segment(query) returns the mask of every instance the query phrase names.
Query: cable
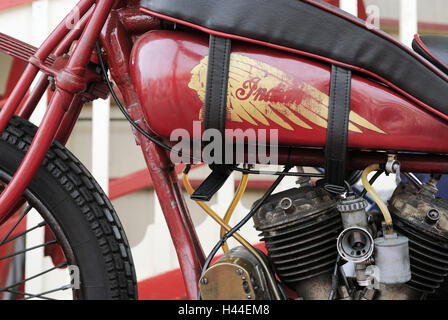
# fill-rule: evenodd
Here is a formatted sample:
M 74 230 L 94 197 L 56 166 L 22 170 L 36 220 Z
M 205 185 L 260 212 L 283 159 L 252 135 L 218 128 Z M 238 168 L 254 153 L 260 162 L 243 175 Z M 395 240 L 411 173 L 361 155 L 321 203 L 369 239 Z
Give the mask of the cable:
M 362 174 L 362 170 L 356 170 L 352 172 L 347 179 L 348 183 L 352 186 L 356 184 L 361 178 Z
M 269 188 L 260 200 L 256 203 L 245 217 L 234 227 L 223 236 L 217 243 L 208 256 L 204 264 L 201 275 L 202 276 L 208 268 L 213 258 L 217 252 L 224 242 L 242 227 L 256 213 L 279 184 L 283 179 L 285 175 L 280 175 Z M 281 300 L 282 298 L 279 292 L 278 293 L 278 288 L 271 288 L 277 290 L 273 290 L 277 300 Z M 293 166 L 285 166 L 283 172 L 287 173 Z M 200 292 L 198 297 L 200 299 Z
M 152 142 L 166 150 L 170 152 L 174 152 L 181 156 L 185 156 L 192 160 L 196 162 L 203 162 L 202 159 L 199 159 L 190 154 L 191 155 L 185 155 L 179 150 L 175 150 L 170 146 L 152 136 L 147 132 L 140 127 L 131 117 L 128 113 L 125 107 L 123 106 L 115 92 L 112 84 L 108 76 L 105 64 L 101 54 L 101 47 L 99 41 L 97 41 L 96 46 L 97 53 L 99 60 L 104 79 L 113 98 L 118 107 L 124 116 L 133 127 L 145 137 Z M 257 174 L 280 175 L 296 176 L 315 177 L 321 177 L 325 176 L 321 174 L 303 173 L 287 173 L 266 171 L 262 171 L 239 168 L 235 166 L 233 170 L 241 172 L 245 174 Z
M 338 287 L 338 278 L 337 274 L 339 265 L 340 260 L 341 262 L 341 257 L 342 256 L 338 255 L 334 268 L 332 275 L 332 287 L 329 296 L 328 300 L 334 300 L 335 295 Z
M 410 182 L 414 184 L 415 187 L 420 190 L 421 189 L 423 184 L 422 183 L 413 173 L 404 172 L 403 174 Z
M 128 113 L 126 109 L 121 103 L 113 88 L 112 84 L 108 76 L 104 61 L 101 54 L 101 47 L 98 40 L 96 44 L 97 53 L 104 79 L 115 102 L 124 116 L 134 128 L 150 141 L 164 149 L 170 152 L 175 152 L 178 154 L 182 155 L 181 151 L 176 151 L 171 147 L 159 140 L 153 137 L 139 126 L 131 117 Z M 285 170 L 282 172 L 264 172 L 266 174 L 279 175 L 279 176 L 263 197 L 244 219 L 233 228 L 223 235 L 221 239 L 217 244 L 208 257 L 204 265 L 202 272 L 202 275 L 208 267 L 212 259 L 218 250 L 226 241 L 230 237 L 246 223 L 255 213 L 267 198 L 269 196 L 288 173 L 292 166 L 285 166 Z M 234 170 L 239 171 L 245 174 L 253 173 L 254 174 L 263 174 L 262 171 L 258 171 L 235 167 Z M 273 285 L 272 289 L 276 299 L 280 300 L 282 297 L 277 286 Z M 289 174 L 293 176 L 311 176 L 315 177 L 324 175 L 313 174 L 313 175 L 301 173 L 303 174 Z M 188 155 L 191 161 L 202 162 L 202 159 L 197 159 L 192 155 Z
M 262 267 L 267 279 L 268 284 L 272 288 L 274 293 L 277 289 L 277 286 L 275 278 L 272 274 L 268 266 L 260 253 L 246 240 L 236 232 L 232 236 L 246 248 L 258 261 Z M 231 227 L 219 217 L 219 215 L 211 209 L 208 205 L 201 201 L 196 201 L 197 204 L 213 219 L 223 228 L 227 231 L 231 231 Z M 188 172 L 190 168 L 186 167 L 182 176 L 182 178 L 186 191 L 191 195 L 194 191 L 188 179 Z M 280 292 L 283 296 L 284 294 Z
M 101 54 L 101 47 L 99 41 L 96 41 L 96 47 L 97 53 L 104 78 L 110 92 L 114 100 L 122 113 L 132 126 L 145 137 L 152 142 L 164 149 L 170 152 L 176 152 L 177 154 L 181 154 L 181 152 L 175 150 L 171 147 L 159 140 L 155 138 L 148 133 L 139 126 L 131 117 L 128 113 L 126 109 L 121 103 L 113 88 L 112 84 L 108 76 L 104 61 Z M 202 160 L 194 158 L 194 156 L 190 155 L 188 157 L 192 160 L 199 162 Z
M 294 172 L 286 172 L 288 173 L 277 171 L 272 171 L 256 170 L 244 168 L 234 167 L 233 170 L 238 171 L 244 174 L 248 174 L 267 175 L 278 175 L 276 176 L 284 175 L 282 176 L 300 177 L 321 178 L 325 177 L 325 174 L 321 173 L 314 173 Z

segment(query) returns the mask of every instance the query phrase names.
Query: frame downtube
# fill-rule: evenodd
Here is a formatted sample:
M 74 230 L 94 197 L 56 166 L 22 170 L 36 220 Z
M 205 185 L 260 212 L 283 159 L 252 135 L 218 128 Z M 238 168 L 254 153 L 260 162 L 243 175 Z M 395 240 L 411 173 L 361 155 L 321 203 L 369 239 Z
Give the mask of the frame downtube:
M 13 91 L 9 97 L 0 113 L 0 133 L 3 132 L 12 116 L 16 111 L 26 92 L 28 90 L 37 74 L 39 72 L 39 68 L 30 63 L 28 65 Z M 94 2 L 94 0 L 81 0 L 77 5 L 63 20 L 50 35 L 39 48 L 32 59 L 39 61 L 43 61 L 47 58 L 57 45 L 65 36 L 67 33 L 66 25 L 74 15 L 74 13 L 79 13 L 80 15 L 84 15 Z
M 81 36 L 77 46 L 64 69 L 56 75 L 56 91 L 51 100 L 49 107 L 25 157 L 12 179 L 0 197 L 0 224 L 5 222 L 11 213 L 11 209 L 18 200 L 31 181 L 41 164 L 59 128 L 61 122 L 75 95 L 84 91 L 86 87 L 84 76 L 87 65 L 99 34 L 114 4 L 114 0 L 101 0 L 96 7 L 91 18 Z M 67 34 L 65 25 L 65 21 L 70 18 L 70 13 L 44 43 L 34 57 L 41 58 L 46 58 L 57 44 Z M 4 109 L 0 115 L 0 130 L 4 130 L 16 108 L 10 102 L 8 111 Z M 79 10 L 83 14 L 92 6 L 93 0 L 82 0 L 74 10 Z M 37 72 L 35 67 L 29 64 L 30 74 L 34 73 L 34 78 Z M 24 93 L 26 89 L 16 87 L 20 93 Z M 24 82 L 33 81 L 26 77 L 22 77 Z M 13 98 L 18 99 L 18 94 Z
M 49 84 L 48 75 L 45 74 L 40 77 L 35 87 L 25 101 L 25 102 L 19 111 L 18 116 L 28 120 L 35 109 L 38 103 L 45 92 Z M 78 39 L 86 25 L 92 14 L 94 7 L 93 5 L 84 15 L 81 19 L 77 25 L 76 29 L 72 29 L 66 36 L 58 45 L 54 51 L 53 54 L 57 57 L 61 56 L 69 50 L 71 45 L 74 41 Z

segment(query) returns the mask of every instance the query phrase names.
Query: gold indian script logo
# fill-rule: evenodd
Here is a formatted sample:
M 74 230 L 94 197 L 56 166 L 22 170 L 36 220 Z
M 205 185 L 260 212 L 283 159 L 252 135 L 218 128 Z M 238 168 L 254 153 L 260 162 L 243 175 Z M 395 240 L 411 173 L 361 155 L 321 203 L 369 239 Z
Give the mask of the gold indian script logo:
M 228 87 L 227 112 L 227 119 L 236 122 L 247 122 L 255 126 L 262 124 L 270 127 L 270 121 L 288 130 L 294 131 L 294 126 L 298 126 L 309 130 L 313 129 L 313 124 L 323 128 L 327 128 L 329 96 L 307 83 L 298 81 L 291 75 L 267 64 L 239 54 L 231 54 Z M 205 56 L 191 72 L 192 76 L 188 87 L 196 91 L 201 101 L 205 102 L 208 56 Z M 350 110 L 349 121 L 349 131 L 363 133 L 362 128 L 382 134 L 386 133 L 355 112 Z M 203 119 L 203 108 L 201 108 L 199 118 Z

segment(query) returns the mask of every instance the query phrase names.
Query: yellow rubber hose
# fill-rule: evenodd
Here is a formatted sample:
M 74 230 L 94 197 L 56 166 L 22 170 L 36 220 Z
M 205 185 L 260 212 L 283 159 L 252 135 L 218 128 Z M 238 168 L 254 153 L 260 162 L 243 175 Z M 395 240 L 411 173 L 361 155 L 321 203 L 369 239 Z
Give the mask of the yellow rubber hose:
M 370 172 L 379 170 L 380 168 L 379 164 L 374 164 L 369 166 L 363 171 L 362 176 L 362 178 L 361 176 L 363 186 L 378 206 L 380 209 L 384 217 L 384 219 L 389 230 L 392 230 L 392 219 L 389 211 L 386 205 L 379 195 L 377 193 L 370 184 L 368 180 L 368 175 Z
M 267 280 L 276 300 L 282 300 L 282 295 L 276 283 L 276 281 L 269 268 L 263 258 L 257 250 L 246 240 L 236 232 L 232 236 L 243 246 L 252 254 L 254 255 L 261 265 L 267 278 Z M 224 220 L 220 218 L 218 214 L 205 203 L 201 201 L 196 201 L 197 204 L 214 220 L 223 228 L 227 231 L 231 231 L 231 228 Z M 188 175 L 184 172 L 182 176 L 182 180 L 185 188 L 188 194 L 193 194 L 194 190 L 191 185 L 188 179 Z M 244 176 L 239 186 L 241 186 L 244 179 Z M 229 209 L 227 212 L 229 212 L 230 208 Z M 247 180 L 245 183 L 247 184 Z M 244 190 L 241 191 L 244 192 Z
M 231 231 L 231 227 L 223 220 L 222 220 L 220 216 L 204 202 L 200 201 L 196 201 L 197 204 L 214 220 L 223 228 L 227 231 Z M 189 182 L 187 174 L 183 173 L 182 177 L 183 183 L 188 194 L 193 194 L 194 190 Z M 250 249 L 247 247 L 252 247 L 248 241 L 247 241 L 237 233 L 235 232 L 233 235 L 237 241 L 239 241 L 242 245 L 248 249 Z
M 247 174 L 243 174 L 241 180 L 234 198 L 233 199 L 230 206 L 227 211 L 224 217 L 224 222 L 228 225 L 232 215 L 237 205 L 241 199 L 246 189 L 248 181 L 249 175 Z M 221 225 L 220 235 L 221 239 L 228 230 L 227 230 L 223 227 Z M 222 247 L 222 248 L 224 252 L 228 252 L 228 246 L 226 242 L 225 242 Z

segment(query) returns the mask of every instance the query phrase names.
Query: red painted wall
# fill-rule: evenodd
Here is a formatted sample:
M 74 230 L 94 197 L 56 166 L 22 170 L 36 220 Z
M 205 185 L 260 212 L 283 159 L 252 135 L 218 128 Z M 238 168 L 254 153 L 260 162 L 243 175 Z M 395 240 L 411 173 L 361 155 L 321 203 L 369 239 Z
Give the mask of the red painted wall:
M 35 0 L 1 0 L 0 3 L 0 10 L 8 9 L 9 8 L 24 4 L 31 2 Z

